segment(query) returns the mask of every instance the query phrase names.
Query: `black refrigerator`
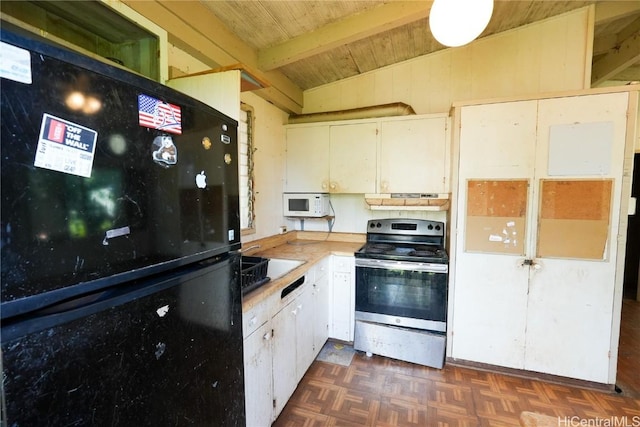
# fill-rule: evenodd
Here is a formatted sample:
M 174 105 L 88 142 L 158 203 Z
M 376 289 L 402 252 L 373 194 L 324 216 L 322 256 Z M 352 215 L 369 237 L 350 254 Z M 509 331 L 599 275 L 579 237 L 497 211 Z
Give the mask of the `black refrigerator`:
M 240 277 L 240 235 L 238 189 L 237 122 L 197 100 L 138 75 L 74 52 L 2 21 L 0 29 L 1 155 L 1 306 L 2 426 L 37 426 L 134 425 L 147 426 L 232 426 L 245 424 Z

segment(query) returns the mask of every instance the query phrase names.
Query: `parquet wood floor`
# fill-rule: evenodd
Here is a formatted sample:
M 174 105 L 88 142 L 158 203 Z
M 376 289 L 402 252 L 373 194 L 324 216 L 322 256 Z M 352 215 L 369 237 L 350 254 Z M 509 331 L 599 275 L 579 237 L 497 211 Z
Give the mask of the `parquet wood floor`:
M 451 427 L 489 427 L 520 426 L 519 417 L 522 410 L 558 417 L 558 426 L 604 425 L 640 426 L 640 388 L 633 390 L 630 385 L 640 385 L 638 378 L 640 344 L 633 350 L 627 349 L 628 343 L 640 338 L 638 316 L 631 326 L 625 319 L 621 337 L 620 357 L 627 360 L 620 363 L 619 376 L 627 377 L 623 394 L 608 393 L 448 365 L 439 370 L 374 355 L 371 359 L 358 351 L 349 367 L 317 361 L 312 364 L 292 397 L 275 423 L 273 427 L 324 426 L 352 427 L 359 426 L 391 427 L 404 426 Z M 640 316 L 640 303 L 633 302 L 631 310 L 625 301 L 624 309 L 626 317 L 631 311 Z

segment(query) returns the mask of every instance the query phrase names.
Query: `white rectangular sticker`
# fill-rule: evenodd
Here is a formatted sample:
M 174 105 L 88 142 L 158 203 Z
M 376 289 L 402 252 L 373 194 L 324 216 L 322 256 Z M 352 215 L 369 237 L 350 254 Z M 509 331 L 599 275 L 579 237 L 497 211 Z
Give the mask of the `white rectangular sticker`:
M 27 50 L 10 45 L 0 41 L 0 77 L 6 78 L 12 80 L 23 83 L 30 84 L 32 83 L 30 52 Z
M 97 132 L 93 130 L 53 116 L 45 113 L 43 117 L 35 159 L 34 166 L 80 176 L 87 177 L 91 175 L 97 137 Z

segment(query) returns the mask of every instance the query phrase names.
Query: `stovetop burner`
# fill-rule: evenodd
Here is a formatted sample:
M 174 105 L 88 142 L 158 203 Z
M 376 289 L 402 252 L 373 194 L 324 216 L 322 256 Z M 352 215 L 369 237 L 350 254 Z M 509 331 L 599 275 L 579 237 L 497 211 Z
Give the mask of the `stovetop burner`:
M 448 263 L 448 256 L 444 248 L 444 224 L 436 221 L 399 219 L 395 220 L 371 220 L 368 224 L 367 243 L 356 253 L 356 257 L 405 261 L 440 263 Z

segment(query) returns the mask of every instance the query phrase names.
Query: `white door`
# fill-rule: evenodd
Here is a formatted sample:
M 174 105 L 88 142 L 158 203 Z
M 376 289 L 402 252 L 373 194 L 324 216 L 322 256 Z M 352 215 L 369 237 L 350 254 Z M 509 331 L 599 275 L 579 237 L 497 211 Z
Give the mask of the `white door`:
M 495 180 L 499 182 L 514 179 L 530 181 L 534 165 L 536 129 L 535 121 L 537 105 L 536 101 L 466 107 L 462 109 L 461 123 L 457 229 L 457 247 L 455 267 L 455 290 L 453 304 L 453 318 L 449 326 L 453 331 L 452 357 L 461 359 L 514 368 L 523 368 L 526 320 L 528 269 L 519 264 L 525 253 L 506 253 L 497 241 L 493 242 L 486 238 L 487 247 L 494 243 L 494 254 L 483 250 L 465 249 L 466 244 L 467 194 L 469 180 Z M 475 245 L 483 249 L 482 240 Z M 509 219 L 504 219 L 505 226 Z
M 535 170 L 537 188 L 541 190 L 541 180 L 590 180 L 611 182 L 611 194 L 601 204 L 610 214 L 598 254 L 575 253 L 573 257 L 563 256 L 541 256 L 540 245 L 543 231 L 540 216 L 542 195 L 534 199 L 534 230 L 538 231 L 536 242 L 529 249 L 538 268 L 531 268 L 527 322 L 525 369 L 602 383 L 614 383 L 615 359 L 612 365 L 610 357 L 617 255 L 617 241 L 626 132 L 627 92 L 576 97 L 540 100 L 538 112 L 537 160 Z M 591 224 L 599 219 L 597 213 L 602 209 L 595 203 L 584 201 L 586 195 L 576 194 L 577 200 L 571 200 L 569 216 L 580 221 L 559 218 L 555 229 L 551 229 L 551 233 L 564 233 L 553 242 L 551 250 L 569 240 L 578 247 L 596 249 L 596 242 L 592 239 L 599 231 Z M 570 158 L 562 159 L 561 147 L 570 148 L 572 143 L 588 153 L 572 152 Z M 600 254 L 600 258 L 584 259 L 584 257 Z M 587 229 L 580 229 L 582 222 Z

